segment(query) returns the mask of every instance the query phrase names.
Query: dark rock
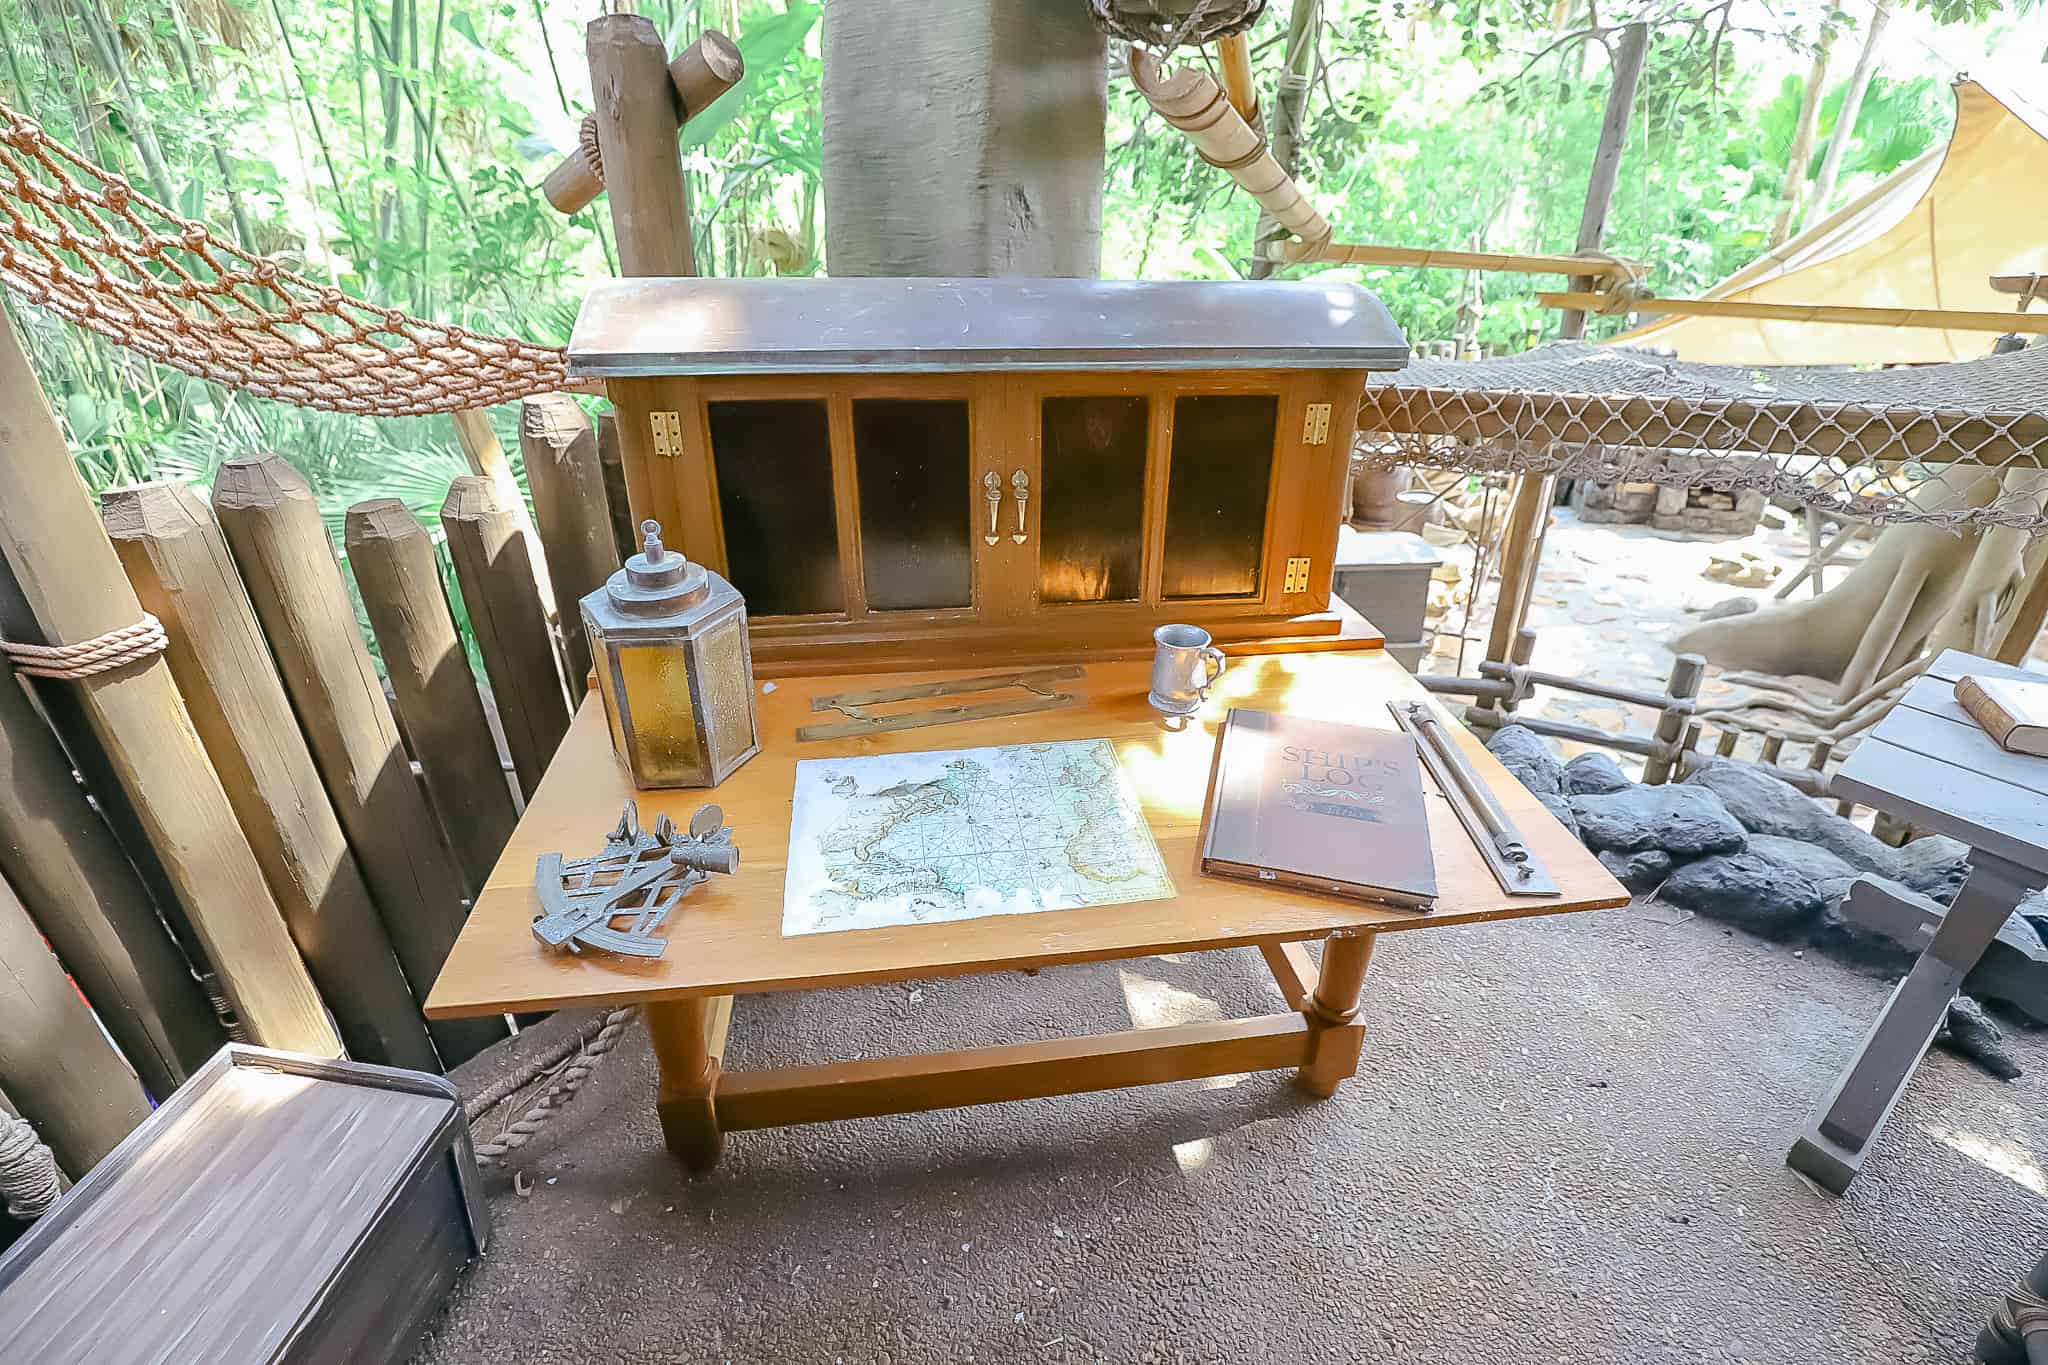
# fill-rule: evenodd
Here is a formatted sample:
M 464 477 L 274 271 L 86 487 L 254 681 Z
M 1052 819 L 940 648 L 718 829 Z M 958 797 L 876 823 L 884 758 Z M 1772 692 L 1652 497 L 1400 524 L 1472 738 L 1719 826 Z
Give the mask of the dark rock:
M 1999 933 L 1965 979 L 1965 987 L 1975 995 L 2004 1002 L 2036 1022 L 2048 1023 L 2048 944 L 2044 944 L 2041 933 L 2025 915 L 2016 911 L 2000 928 Z
M 1696 614 L 1701 622 L 1715 621 L 1753 613 L 1759 609 L 1759 603 L 1755 598 L 1738 596 L 1729 598 L 1700 610 Z
M 1940 898 L 1944 887 L 1952 897 L 1967 848 L 1956 841 L 1930 835 L 1896 850 L 1788 784 L 1748 765 L 1724 760 L 1709 760 L 1685 780 L 1685 784 L 1705 787 L 1720 797 L 1729 812 L 1747 831 L 1822 846 L 1854 868 L 1887 877 L 1923 894 Z
M 1978 1002 L 1965 995 L 1958 995 L 1951 1003 L 1943 1024 L 1936 1034 L 1935 1043 L 1946 1050 L 1975 1063 L 2001 1081 L 2012 1081 L 2024 1072 L 2002 1044 L 2003 1033 Z
M 1578 755 L 1564 765 L 1562 781 L 1564 794 L 1572 796 L 1604 794 L 1625 790 L 1633 784 L 1614 758 L 1603 752 L 1595 750 Z
M 1571 807 L 1577 818 L 1581 840 L 1593 849 L 1626 853 L 1658 847 L 1679 858 L 1740 850 L 1746 842 L 1745 832 L 1713 793 L 1706 788 L 1682 785 L 1637 785 L 1620 792 L 1571 798 Z
M 1844 901 L 1850 887 L 1861 877 L 1871 877 L 1897 897 L 1921 903 L 1926 899 L 1890 879 L 1852 872 L 1818 882 L 1827 904 L 1809 939 L 1815 948 L 1831 957 L 1876 976 L 1897 977 L 1909 970 L 1917 955 L 1916 940 L 1909 932 L 1904 939 L 1845 914 Z M 1752 836 L 1752 844 L 1769 836 Z M 1930 911 L 1940 908 L 1929 902 L 1925 904 Z
M 1626 854 L 1604 851 L 1597 855 L 1599 861 L 1630 892 L 1639 894 L 1652 890 L 1670 874 L 1674 866 L 1674 860 L 1670 854 L 1659 848 Z
M 1659 888 L 1659 899 L 1770 939 L 1784 941 L 1800 937 L 1820 919 L 1826 901 L 1812 880 L 1769 858 L 1743 851 L 1711 855 L 1677 867 Z
M 1535 794 L 1539 802 L 1557 818 L 1574 837 L 1580 837 L 1580 829 L 1576 818 L 1565 797 L 1554 794 L 1539 792 Z
M 1541 736 L 1524 726 L 1511 724 L 1500 728 L 1487 742 L 1487 747 L 1494 757 L 1533 793 L 1540 795 L 1563 795 L 1564 765 Z
M 1778 862 L 1804 875 L 1826 890 L 1830 884 L 1839 881 L 1845 884 L 1859 875 L 1859 870 L 1822 846 L 1773 835 L 1751 833 L 1746 844 L 1747 849 Z
M 1816 944 L 1847 957 L 1860 953 L 1872 963 L 1889 958 L 1899 972 L 1907 969 L 1948 911 L 1936 902 L 1886 878 L 1872 878 L 1901 905 L 1887 905 L 1880 898 L 1865 912 L 1876 919 L 1848 915 L 1851 904 L 1843 901 L 1824 915 L 1813 936 Z M 2004 1002 L 2035 1022 L 2048 1023 L 2048 943 L 2022 908 L 2011 913 L 1964 980 L 1964 988 L 1977 997 Z M 1873 939 L 1889 940 L 1896 946 L 1889 955 Z

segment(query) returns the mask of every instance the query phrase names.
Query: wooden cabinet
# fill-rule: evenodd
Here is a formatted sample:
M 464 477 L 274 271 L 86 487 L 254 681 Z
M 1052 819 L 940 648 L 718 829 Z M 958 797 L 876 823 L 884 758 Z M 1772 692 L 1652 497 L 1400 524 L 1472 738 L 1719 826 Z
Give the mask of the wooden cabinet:
M 962 357 L 930 348 L 909 358 L 840 370 L 820 355 L 748 363 L 749 373 L 718 373 L 710 352 L 694 361 L 636 353 L 638 363 L 700 373 L 618 374 L 580 324 L 571 362 L 593 373 L 607 365 L 636 516 L 655 516 L 685 554 L 726 574 L 747 599 L 757 668 L 766 675 L 816 665 L 888 667 L 1150 649 L 1150 629 L 1168 620 L 1196 620 L 1227 640 L 1337 633 L 1329 592 L 1337 522 L 1365 365 L 1340 350 L 1294 357 L 1318 363 L 1237 367 L 1219 352 L 1210 367 L 1145 368 L 1155 357 L 1136 347 L 1109 366 L 1065 348 L 1076 368 Z M 1023 284 L 1085 289 L 1091 281 L 633 281 L 674 287 L 674 304 L 713 291 L 746 307 L 749 284 L 845 294 L 845 286 L 911 286 L 927 308 L 957 303 L 956 290 Z

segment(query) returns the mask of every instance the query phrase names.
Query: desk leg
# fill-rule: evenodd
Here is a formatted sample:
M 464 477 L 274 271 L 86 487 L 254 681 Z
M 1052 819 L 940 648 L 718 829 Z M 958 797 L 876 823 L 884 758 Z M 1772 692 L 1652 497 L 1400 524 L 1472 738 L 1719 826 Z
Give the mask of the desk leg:
M 733 999 L 728 996 L 647 1003 L 644 1012 L 659 1071 L 657 1106 L 666 1146 L 694 1173 L 708 1171 L 722 1155 L 723 1137 L 716 1117 L 715 1098 Z
M 1316 1098 L 1332 1097 L 1342 1080 L 1355 1075 L 1360 1055 L 1360 1035 L 1356 1029 L 1340 1027 L 1355 1022 L 1361 993 L 1376 935 L 1367 933 L 1353 936 L 1333 937 L 1325 941 L 1316 988 L 1303 1010 L 1313 1031 L 1308 1062 L 1297 1071 L 1296 1084 Z
M 1787 1163 L 1838 1195 L 1846 1191 L 1937 1030 L 1961 983 L 2024 896 L 2044 884 L 2042 875 L 1973 849 L 1969 877 L 1944 916 L 1933 939 L 1892 994 L 1846 1071 L 1808 1120 L 1787 1157 Z

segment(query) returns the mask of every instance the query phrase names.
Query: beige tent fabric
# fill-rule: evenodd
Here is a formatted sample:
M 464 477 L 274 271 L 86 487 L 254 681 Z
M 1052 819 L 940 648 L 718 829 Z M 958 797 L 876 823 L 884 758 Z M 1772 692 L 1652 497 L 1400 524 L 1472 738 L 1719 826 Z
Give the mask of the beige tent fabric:
M 1902 168 L 1856 201 L 1707 290 L 1704 298 L 1776 303 L 2012 310 L 2017 300 L 1990 290 L 1991 274 L 2048 273 L 2048 119 L 1966 77 L 1954 83 L 1958 114 L 1949 145 Z M 1954 361 L 1987 355 L 1993 334 L 1928 329 L 1775 322 L 1728 318 L 1673 318 L 1648 324 L 1616 339 L 1625 345 L 1673 349 L 1682 360 L 1741 365 L 1898 364 Z

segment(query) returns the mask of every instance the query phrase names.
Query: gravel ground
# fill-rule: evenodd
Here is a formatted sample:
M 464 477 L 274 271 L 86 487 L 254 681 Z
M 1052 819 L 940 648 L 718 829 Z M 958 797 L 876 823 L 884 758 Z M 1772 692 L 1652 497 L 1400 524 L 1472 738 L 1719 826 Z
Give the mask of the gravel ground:
M 2046 1037 L 2017 1040 L 2025 1078 L 2005 1085 L 1942 1053 L 1925 1061 L 1858 1185 L 1837 1201 L 1792 1175 L 1781 1160 L 1795 1127 L 1859 1040 L 1888 986 L 1655 906 L 1627 910 L 1383 937 L 1366 990 L 1367 1047 L 1360 1075 L 1329 1102 L 1306 1102 L 1277 1074 L 733 1136 L 717 1172 L 687 1180 L 662 1151 L 652 1109 L 653 1062 L 638 1028 L 524 1158 L 531 1194 L 489 1176 L 496 1239 L 432 1332 L 422 1362 L 917 1361 L 1959 1361 L 2002 1289 L 2048 1245 Z M 1254 952 L 1237 951 L 739 1002 L 727 1063 L 738 1068 L 1272 1011 L 1280 1001 Z M 561 1017 L 468 1064 L 460 1080 L 477 1089 L 567 1021 Z

